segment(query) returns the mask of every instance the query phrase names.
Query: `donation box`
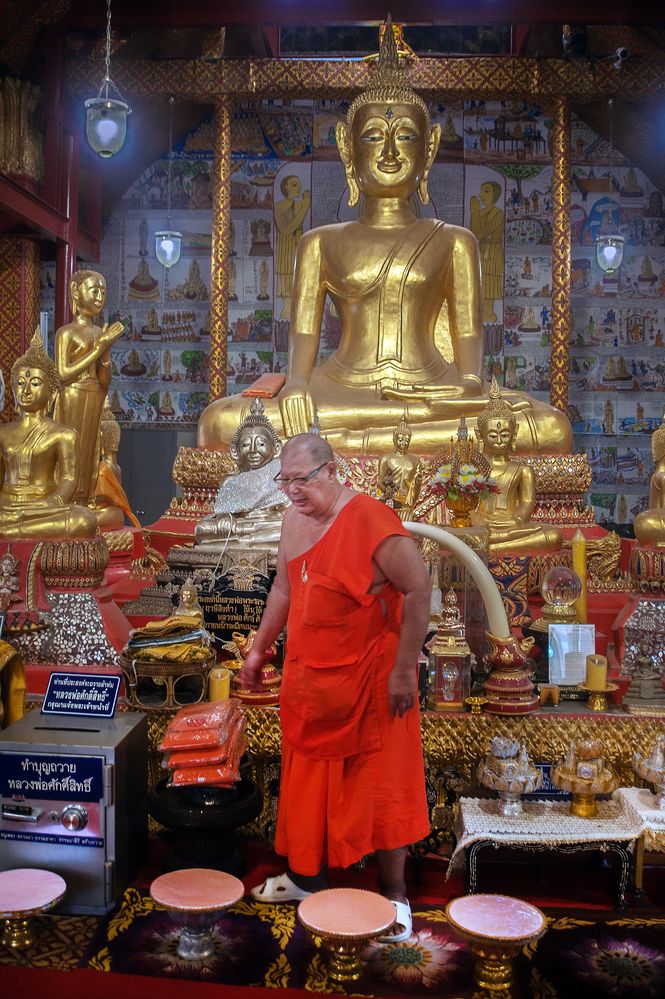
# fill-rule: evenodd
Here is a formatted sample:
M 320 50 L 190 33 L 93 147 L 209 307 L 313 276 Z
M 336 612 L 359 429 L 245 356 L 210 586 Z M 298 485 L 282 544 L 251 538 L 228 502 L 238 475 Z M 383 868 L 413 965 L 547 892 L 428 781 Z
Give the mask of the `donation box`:
M 61 875 L 68 887 L 58 912 L 101 914 L 108 910 L 138 871 L 145 858 L 147 847 L 147 716 L 132 712 L 120 712 L 113 718 L 68 717 L 47 715 L 32 711 L 0 734 L 0 870 L 25 867 L 46 869 Z

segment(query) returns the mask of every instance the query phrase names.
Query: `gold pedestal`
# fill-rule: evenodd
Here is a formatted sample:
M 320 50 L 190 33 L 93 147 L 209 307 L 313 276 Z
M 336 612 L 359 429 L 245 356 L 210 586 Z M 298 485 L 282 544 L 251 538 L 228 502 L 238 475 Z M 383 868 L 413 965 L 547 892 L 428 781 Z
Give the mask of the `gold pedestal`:
M 474 982 L 483 993 L 509 995 L 512 982 L 512 960 L 518 955 L 522 948 L 522 944 L 512 946 L 505 944 L 492 945 L 476 943 L 469 941 L 469 946 L 471 950 L 478 959 L 474 968 Z
M 594 689 L 589 687 L 584 684 L 580 684 L 580 689 L 587 691 L 589 695 L 587 702 L 587 707 L 593 711 L 604 712 L 608 710 L 607 698 L 607 694 L 617 690 L 619 685 L 608 683 L 604 689 Z
M 360 955 L 369 941 L 363 939 L 359 940 L 355 939 L 346 941 L 322 938 L 322 942 L 331 955 L 329 967 L 329 978 L 340 983 L 359 980 L 362 973 L 362 965 L 360 961 Z
M 471 714 L 481 714 L 483 707 L 487 702 L 487 698 L 480 695 L 472 695 L 467 697 L 466 696 L 464 703 L 470 710 Z
M 584 818 L 593 818 L 598 814 L 596 794 L 573 793 L 570 811 L 572 815 Z
M 33 929 L 33 923 L 30 918 L 20 917 L 6 918 L 2 920 L 2 932 L 0 935 L 0 943 L 9 948 L 25 948 L 31 946 L 34 940 Z

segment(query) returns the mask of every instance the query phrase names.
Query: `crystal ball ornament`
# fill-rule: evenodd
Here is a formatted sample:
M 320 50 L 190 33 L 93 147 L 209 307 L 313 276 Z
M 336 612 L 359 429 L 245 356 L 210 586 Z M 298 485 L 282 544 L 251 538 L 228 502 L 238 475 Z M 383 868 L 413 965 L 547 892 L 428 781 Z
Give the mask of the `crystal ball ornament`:
M 544 601 L 543 616 L 549 623 L 573 623 L 577 620 L 575 608 L 575 602 L 582 593 L 582 584 L 578 575 L 571 569 L 565 566 L 555 566 L 546 573 L 541 586 L 541 593 Z

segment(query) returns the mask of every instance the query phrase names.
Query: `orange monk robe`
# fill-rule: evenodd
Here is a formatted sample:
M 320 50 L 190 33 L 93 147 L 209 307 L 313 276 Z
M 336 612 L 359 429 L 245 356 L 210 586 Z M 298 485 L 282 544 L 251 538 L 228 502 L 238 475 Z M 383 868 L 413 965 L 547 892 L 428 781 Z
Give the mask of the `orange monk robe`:
M 282 768 L 275 843 L 276 851 L 287 856 L 291 870 L 302 875 L 316 875 L 324 864 L 346 867 L 377 849 L 393 849 L 423 839 L 430 831 L 426 800 L 419 714 L 417 706 L 400 719 L 390 716 L 387 685 L 398 647 L 402 596 L 389 584 L 378 594 L 368 594 L 374 575 L 372 556 L 387 537 L 409 534 L 393 511 L 372 498 L 359 494 L 344 506 L 330 528 L 314 546 L 288 564 L 291 598 L 287 629 L 287 650 L 280 696 L 282 735 Z
M 107 500 L 111 505 L 119 508 L 134 527 L 141 528 L 140 523 L 130 508 L 128 499 L 117 477 L 106 460 L 100 461 L 95 493 L 97 497 Z

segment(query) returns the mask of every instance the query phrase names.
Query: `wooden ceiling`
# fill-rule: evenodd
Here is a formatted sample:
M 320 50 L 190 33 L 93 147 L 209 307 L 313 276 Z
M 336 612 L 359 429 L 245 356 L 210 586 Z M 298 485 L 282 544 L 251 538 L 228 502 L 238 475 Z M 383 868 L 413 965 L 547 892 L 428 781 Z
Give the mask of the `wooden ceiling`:
M 223 58 L 275 58 L 280 53 L 280 29 L 295 26 L 375 26 L 383 20 L 388 5 L 395 21 L 421 26 L 506 26 L 507 49 L 503 54 L 524 58 L 606 60 L 620 48 L 628 49 L 631 60 L 662 58 L 665 80 L 665 22 L 662 5 L 646 1 L 605 0 L 604 4 L 587 0 L 559 0 L 537 4 L 530 0 L 326 0 L 192 0 L 112 0 L 115 59 L 167 60 L 197 59 L 219 39 L 219 27 L 225 27 Z M 102 46 L 106 15 L 105 0 L 1 0 L 0 5 L 0 75 L 24 76 L 42 84 L 50 50 L 65 34 L 70 59 Z M 665 103 L 662 92 L 638 101 L 621 91 L 619 69 L 613 115 L 613 145 L 631 161 L 639 165 L 661 191 L 665 188 Z M 167 103 L 132 100 L 132 128 L 142 137 L 132 154 L 104 163 L 104 215 L 144 168 L 168 148 Z M 190 101 L 176 103 L 173 114 L 174 141 L 180 139 L 208 117 L 211 106 Z M 610 129 L 607 97 L 573 106 L 576 113 L 601 135 L 608 138 Z M 574 50 L 564 53 L 562 26 L 569 21 L 580 27 Z

